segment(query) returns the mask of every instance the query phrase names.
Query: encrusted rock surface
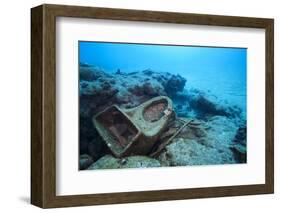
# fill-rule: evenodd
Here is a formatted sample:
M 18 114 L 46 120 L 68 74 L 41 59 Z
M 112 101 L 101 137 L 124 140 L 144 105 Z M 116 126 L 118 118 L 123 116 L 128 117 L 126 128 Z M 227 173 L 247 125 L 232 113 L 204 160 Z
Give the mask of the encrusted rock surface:
M 229 149 L 229 153 L 224 152 L 220 152 L 216 149 L 203 145 L 194 140 L 180 138 L 176 138 L 171 144 L 166 147 L 166 151 L 161 154 L 158 159 L 160 160 L 163 165 L 171 166 L 175 166 L 198 165 L 212 165 L 217 164 L 236 163 L 233 159 L 231 151 Z
M 120 159 L 118 158 L 113 157 L 113 156 L 108 154 L 104 156 L 94 163 L 89 167 L 88 168 L 89 170 L 102 169 L 108 169 L 127 168 L 145 168 L 156 167 L 160 167 L 161 165 L 159 161 L 155 159 L 147 157 L 148 156 L 132 156 Z
M 204 92 L 197 89 L 190 89 L 176 95 L 175 94 L 174 101 L 175 105 L 179 112 L 181 116 L 188 116 L 206 119 L 213 116 L 225 116 L 231 118 L 241 117 L 241 109 L 237 106 L 231 105 L 226 101 L 222 100 L 219 98 L 207 92 Z
M 232 138 L 234 138 L 237 129 L 235 123 L 231 119 L 221 116 L 217 116 L 207 122 L 201 123 L 204 126 L 193 129 L 189 127 L 182 131 L 182 132 L 178 137 L 174 139 L 170 145 L 166 146 L 165 150 L 158 158 L 162 164 L 166 164 L 170 166 L 198 165 L 228 164 L 231 164 L 236 162 L 234 154 L 231 150 L 231 146 Z
M 117 104 L 122 107 L 128 108 L 137 106 L 140 104 L 153 97 L 164 95 L 173 94 L 183 90 L 186 80 L 178 75 L 173 75 L 169 73 L 163 73 L 147 70 L 136 72 L 117 74 L 113 73 L 109 74 L 98 68 L 93 66 L 94 67 L 80 67 L 80 108 L 82 115 L 88 116 L 96 113 L 113 104 Z

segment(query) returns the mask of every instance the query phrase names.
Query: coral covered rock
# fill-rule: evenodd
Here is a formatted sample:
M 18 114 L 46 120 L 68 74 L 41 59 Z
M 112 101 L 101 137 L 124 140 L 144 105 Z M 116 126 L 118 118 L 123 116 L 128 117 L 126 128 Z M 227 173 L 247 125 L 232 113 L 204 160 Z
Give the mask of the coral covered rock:
M 120 160 L 110 155 L 106 155 L 104 156 L 98 160 L 89 167 L 88 166 L 88 170 L 103 169 L 115 169 L 120 168 L 120 164 L 119 162 Z
M 160 167 L 161 165 L 159 161 L 155 159 L 144 156 L 132 156 L 124 158 L 114 158 L 114 157 L 110 155 L 106 155 L 104 156 L 94 163 L 88 168 L 89 170 L 102 169 L 108 169 L 127 168 L 143 168 L 156 167 Z
M 172 99 L 174 103 L 176 111 L 179 116 L 188 117 L 194 117 L 202 119 L 206 119 L 213 116 L 225 116 L 231 118 L 236 118 L 241 117 L 242 110 L 238 106 L 229 104 L 228 102 L 217 97 L 207 92 L 202 91 L 197 89 L 188 89 L 178 93 L 172 96 Z
M 106 73 L 102 70 L 96 67 L 86 66 L 88 67 L 80 66 L 80 107 L 82 108 L 82 112 L 86 115 L 91 115 L 96 113 L 108 106 L 113 104 L 117 104 L 122 107 L 129 107 L 136 106 L 153 97 L 170 94 L 174 94 L 183 90 L 186 80 L 182 77 L 178 75 L 173 75 L 169 73 L 163 73 L 147 70 L 136 72 L 118 74 L 110 73 L 112 74 Z
M 184 88 L 186 83 L 186 79 L 182 77 L 179 75 L 172 75 L 168 80 L 165 86 L 165 90 L 168 94 L 172 95 L 177 93 L 178 92 L 182 92 Z
M 155 159 L 144 156 L 130 156 L 132 157 L 128 157 L 121 160 L 120 163 L 122 164 L 122 168 L 143 168 L 156 167 L 160 167 L 161 165 L 159 161 Z
M 235 136 L 237 128 L 235 120 L 222 116 L 215 116 L 207 122 L 205 121 L 200 121 L 200 126 L 197 120 L 198 125 L 194 125 L 188 126 L 174 139 L 170 145 L 166 146 L 166 150 L 160 155 L 158 159 L 164 164 L 165 161 L 169 166 L 196 165 L 227 164 L 231 164 L 237 162 L 233 153 L 231 149 L 232 147 L 232 141 Z
M 161 154 L 158 159 L 162 164 L 166 164 L 166 166 L 175 166 L 198 165 L 212 165 L 216 164 L 235 163 L 234 159 L 232 158 L 232 154 L 229 149 L 229 153 L 225 152 L 219 152 L 219 150 L 203 145 L 194 140 L 180 138 L 176 138 L 171 144 L 166 147 L 166 151 Z

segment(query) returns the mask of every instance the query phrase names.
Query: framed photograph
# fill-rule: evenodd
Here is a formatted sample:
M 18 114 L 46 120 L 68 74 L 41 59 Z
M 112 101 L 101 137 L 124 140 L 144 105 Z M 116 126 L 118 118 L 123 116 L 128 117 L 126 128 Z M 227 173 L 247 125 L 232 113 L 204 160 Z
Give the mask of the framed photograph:
M 169 200 L 274 193 L 274 19 L 194 14 L 102 8 L 55 5 L 42 5 L 31 9 L 31 115 L 31 203 L 43 208 Z

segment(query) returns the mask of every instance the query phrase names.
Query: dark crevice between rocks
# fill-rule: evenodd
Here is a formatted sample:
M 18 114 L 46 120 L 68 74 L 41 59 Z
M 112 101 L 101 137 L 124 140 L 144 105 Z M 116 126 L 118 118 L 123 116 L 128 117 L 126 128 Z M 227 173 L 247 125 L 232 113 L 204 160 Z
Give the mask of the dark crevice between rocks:
M 244 124 L 239 127 L 233 140 L 233 143 L 231 147 L 230 148 L 233 152 L 235 158 L 237 162 L 242 163 L 247 163 L 247 140 L 246 142 L 247 136 L 247 131 L 246 124 Z

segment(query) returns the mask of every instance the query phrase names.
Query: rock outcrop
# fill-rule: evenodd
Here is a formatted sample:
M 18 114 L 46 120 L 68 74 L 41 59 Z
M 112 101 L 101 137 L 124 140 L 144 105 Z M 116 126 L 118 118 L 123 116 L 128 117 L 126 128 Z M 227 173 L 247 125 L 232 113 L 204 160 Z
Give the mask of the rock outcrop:
M 128 168 L 145 168 L 156 167 L 160 167 L 161 165 L 159 161 L 155 159 L 147 157 L 148 156 L 132 156 L 120 159 L 118 158 L 116 158 L 111 155 L 105 155 L 97 161 L 87 168 L 90 170 L 101 169 L 109 169 Z
M 238 128 L 235 136 L 233 140 L 233 145 L 232 143 L 231 150 L 233 151 L 236 161 L 240 163 L 246 163 L 247 161 L 247 141 L 246 143 L 247 131 L 246 124 L 244 123 Z

